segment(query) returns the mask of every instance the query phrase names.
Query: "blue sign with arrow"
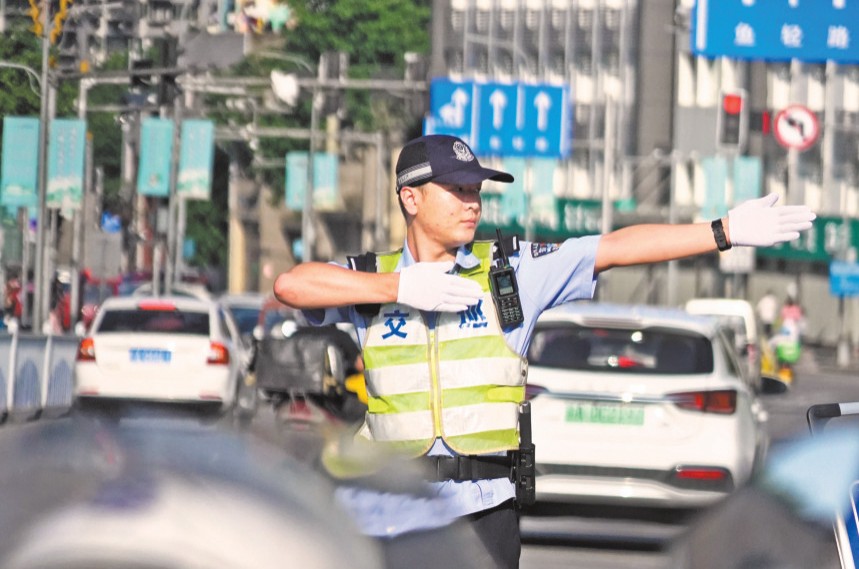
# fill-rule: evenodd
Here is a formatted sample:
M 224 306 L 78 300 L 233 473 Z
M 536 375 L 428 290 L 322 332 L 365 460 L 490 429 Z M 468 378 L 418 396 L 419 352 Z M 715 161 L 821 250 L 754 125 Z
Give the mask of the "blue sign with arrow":
M 432 82 L 430 88 L 430 97 L 432 109 L 432 113 L 424 130 L 433 130 L 429 134 L 446 134 L 459 137 L 466 141 L 475 150 L 475 141 L 472 137 L 474 112 L 475 88 L 474 83 L 463 83 L 455 82 L 445 79 L 437 79 Z
M 512 84 L 488 83 L 480 87 L 478 134 L 475 144 L 478 148 L 488 149 L 488 153 L 502 155 L 516 155 L 514 137 L 507 136 L 507 132 L 512 128 L 520 129 L 523 118 L 519 112 L 518 104 L 520 87 Z
M 430 88 L 430 116 L 425 120 L 424 134 L 447 134 L 457 136 L 469 143 L 476 154 L 483 155 L 563 158 L 570 154 L 572 133 L 572 108 L 567 87 L 547 84 L 454 82 L 446 78 L 434 79 Z

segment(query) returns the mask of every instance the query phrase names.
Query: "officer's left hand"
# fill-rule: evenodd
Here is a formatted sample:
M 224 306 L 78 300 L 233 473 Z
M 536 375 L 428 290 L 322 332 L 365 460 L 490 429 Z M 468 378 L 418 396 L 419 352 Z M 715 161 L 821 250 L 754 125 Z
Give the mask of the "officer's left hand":
M 400 277 L 397 302 L 411 306 L 420 310 L 451 312 L 460 312 L 476 304 L 482 298 L 482 289 L 476 282 L 457 275 L 452 275 L 447 273 L 454 265 L 453 261 L 445 262 L 420 262 L 405 268 L 399 273 Z
M 786 241 L 797 239 L 800 231 L 810 229 L 816 216 L 806 205 L 784 206 L 776 206 L 778 194 L 773 193 L 761 198 L 745 201 L 728 212 L 729 239 L 733 246 L 746 246 L 767 247 Z

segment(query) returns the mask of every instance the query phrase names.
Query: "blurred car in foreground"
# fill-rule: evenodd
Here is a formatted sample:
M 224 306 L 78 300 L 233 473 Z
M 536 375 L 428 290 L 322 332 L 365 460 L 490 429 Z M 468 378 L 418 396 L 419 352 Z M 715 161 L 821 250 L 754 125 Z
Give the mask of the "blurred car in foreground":
M 0 465 L 0 479 L 6 491 L 0 499 L 0 565 L 6 569 L 276 569 L 284 567 L 377 569 L 384 566 L 379 545 L 366 537 L 336 502 L 331 481 L 289 455 L 277 445 L 222 429 L 203 429 L 191 422 L 144 423 L 109 426 L 79 416 L 60 421 L 39 421 L 27 429 L 5 429 L 0 435 L 0 451 L 11 459 Z
M 695 521 L 670 547 L 670 568 L 717 569 L 780 568 L 855 569 L 859 560 L 859 425 L 859 401 L 840 403 L 825 403 L 809 406 L 806 415 L 813 436 L 789 438 L 773 449 L 759 473 L 749 485 Z
M 224 413 L 240 403 L 239 411 L 246 410 L 240 398 L 243 369 L 240 359 L 238 332 L 230 316 L 216 302 L 184 297 L 115 297 L 104 300 L 88 337 L 81 339 L 74 369 L 74 394 L 76 407 L 80 409 L 117 407 L 132 402 L 146 402 L 190 406 L 214 413 Z
M 528 396 L 532 398 L 533 439 L 536 446 L 537 501 L 696 510 L 725 497 L 747 480 L 769 447 L 764 424 L 768 418 L 749 379 L 745 376 L 733 350 L 715 319 L 690 315 L 680 309 L 593 303 L 570 303 L 545 312 L 538 321 L 529 350 Z
M 748 301 L 741 299 L 719 298 L 696 298 L 688 300 L 685 306 L 686 311 L 692 314 L 715 316 L 733 333 L 733 338 L 742 363 L 747 367 L 747 373 L 758 386 L 761 375 L 776 375 L 776 364 L 774 352 L 763 332 L 753 307 Z

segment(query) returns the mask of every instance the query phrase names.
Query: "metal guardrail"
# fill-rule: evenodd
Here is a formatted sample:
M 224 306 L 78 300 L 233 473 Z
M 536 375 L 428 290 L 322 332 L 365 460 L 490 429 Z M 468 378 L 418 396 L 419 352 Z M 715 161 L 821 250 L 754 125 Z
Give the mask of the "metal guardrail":
M 40 335 L 0 333 L 0 420 L 30 420 L 45 416 L 61 415 L 71 408 L 73 395 L 73 367 L 80 338 L 72 336 Z

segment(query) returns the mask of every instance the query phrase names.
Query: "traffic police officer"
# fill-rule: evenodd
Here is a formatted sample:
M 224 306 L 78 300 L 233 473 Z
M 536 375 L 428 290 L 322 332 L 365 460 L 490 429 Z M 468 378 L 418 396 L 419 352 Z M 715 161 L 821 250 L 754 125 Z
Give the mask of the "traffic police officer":
M 814 215 L 806 206 L 775 206 L 776 195 L 744 202 L 713 223 L 633 225 L 607 234 L 568 239 L 561 244 L 524 242 L 506 252 L 518 286 L 522 322 L 504 327 L 492 297 L 488 272 L 498 258 L 497 244 L 474 240 L 481 213 L 480 190 L 484 181 L 513 182 L 512 175 L 483 167 L 463 140 L 449 135 L 429 135 L 407 142 L 396 165 L 397 192 L 408 230 L 402 250 L 369 257 L 368 267 L 350 267 L 318 262 L 300 264 L 278 277 L 273 288 L 278 300 L 302 310 L 315 323 L 351 321 L 358 330 L 364 354 L 369 403 L 367 418 L 361 436 L 417 457 L 431 464 L 433 488 L 451 516 L 468 520 L 486 548 L 487 566 L 518 567 L 520 547 L 515 487 L 505 457 L 518 446 L 517 413 L 523 397 L 527 365 L 525 357 L 534 323 L 544 310 L 563 303 L 592 297 L 597 275 L 610 267 L 660 262 L 727 249 L 733 245 L 766 246 L 795 238 L 811 225 Z M 432 527 L 434 516 L 421 516 L 403 505 L 402 498 L 344 492 L 344 503 L 359 516 L 366 534 L 393 537 Z

